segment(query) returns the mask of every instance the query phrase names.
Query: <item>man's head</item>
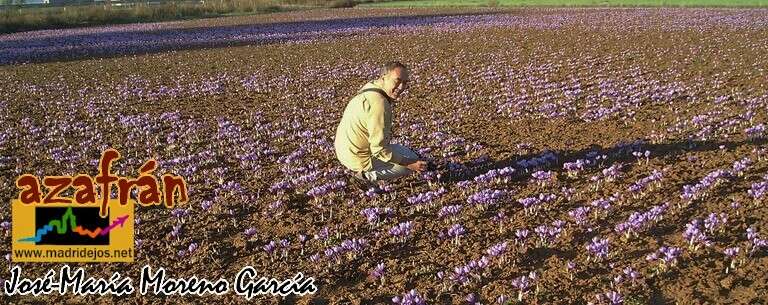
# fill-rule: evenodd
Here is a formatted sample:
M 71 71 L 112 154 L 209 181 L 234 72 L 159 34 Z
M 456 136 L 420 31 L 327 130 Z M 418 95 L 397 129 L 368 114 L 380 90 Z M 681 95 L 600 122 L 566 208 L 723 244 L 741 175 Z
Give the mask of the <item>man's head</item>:
M 393 99 L 398 97 L 407 87 L 410 79 L 407 67 L 401 63 L 396 61 L 388 62 L 383 66 L 379 80 L 383 88 Z

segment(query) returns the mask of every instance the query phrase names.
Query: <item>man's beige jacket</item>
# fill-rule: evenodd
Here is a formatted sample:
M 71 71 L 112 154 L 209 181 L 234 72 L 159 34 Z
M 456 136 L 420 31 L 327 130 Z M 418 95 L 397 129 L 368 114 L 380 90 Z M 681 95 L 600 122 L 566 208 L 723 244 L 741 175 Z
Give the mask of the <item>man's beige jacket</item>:
M 372 158 L 376 158 L 382 161 L 400 164 L 403 160 L 403 156 L 393 151 L 390 146 L 392 119 L 392 107 L 385 97 L 378 93 L 369 91 L 357 95 L 348 102 L 336 132 L 334 144 L 336 157 L 344 166 L 353 171 L 368 171 L 372 169 Z M 360 90 L 371 88 L 381 88 L 369 81 Z

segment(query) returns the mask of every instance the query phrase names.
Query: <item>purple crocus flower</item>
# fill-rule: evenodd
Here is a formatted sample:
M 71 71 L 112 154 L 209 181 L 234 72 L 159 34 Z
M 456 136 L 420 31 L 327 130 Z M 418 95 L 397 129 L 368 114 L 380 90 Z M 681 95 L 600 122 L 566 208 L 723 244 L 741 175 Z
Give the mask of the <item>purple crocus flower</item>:
M 188 247 L 188 249 L 187 253 L 190 254 L 194 252 L 198 249 L 198 244 L 193 242 Z
M 384 276 L 385 272 L 385 267 L 384 263 L 380 263 L 376 265 L 376 266 L 371 272 L 370 274 L 372 278 L 377 279 L 381 278 Z
M 406 238 L 411 235 L 413 227 L 413 222 L 409 221 L 407 222 L 400 223 L 390 228 L 389 233 L 392 236 L 399 239 L 403 242 L 405 242 Z
M 736 269 L 737 263 L 737 257 L 740 251 L 740 247 L 731 247 L 724 249 L 723 252 L 728 259 L 730 260 L 730 264 L 729 265 L 726 269 L 726 275 L 731 270 L 732 270 Z
M 443 218 L 450 217 L 451 219 L 455 219 L 455 216 L 459 214 L 462 210 L 462 206 L 460 205 L 448 205 L 450 206 L 445 206 L 440 209 L 438 213 L 438 218 Z
M 617 292 L 613 291 L 611 291 L 604 294 L 610 304 L 612 305 L 616 305 L 623 304 L 623 298 L 621 294 Z
M 575 209 L 568 212 L 568 214 L 574 221 L 578 226 L 582 226 L 587 223 L 586 222 L 588 218 L 589 214 L 591 208 L 588 206 L 582 206 L 584 207 L 579 207 Z
M 502 200 L 506 196 L 506 192 L 502 190 L 487 189 L 476 193 L 467 198 L 467 204 L 474 204 L 482 207 L 487 206 L 494 205 Z
M 476 294 L 472 293 L 470 293 L 465 297 L 465 301 L 470 305 L 481 304 L 478 302 L 478 298 Z
M 727 214 L 723 213 L 718 214 L 714 213 L 710 213 L 707 218 L 704 219 L 704 227 L 710 234 L 714 234 L 717 231 L 723 230 L 726 224 L 727 220 Z
M 689 247 L 692 251 L 696 251 L 701 245 L 709 247 L 711 244 L 711 242 L 705 233 L 701 229 L 701 221 L 698 219 L 693 219 L 690 223 L 686 224 L 686 229 L 683 234 L 683 238 L 684 238 L 688 241 Z
M 489 256 L 494 257 L 502 255 L 506 253 L 507 249 L 507 242 L 501 242 L 499 243 L 494 245 L 487 249 L 486 252 Z
M 277 246 L 278 245 L 274 242 L 276 241 L 270 241 L 269 243 L 263 246 L 264 251 L 271 257 L 272 257 Z
M 595 261 L 604 259 L 608 257 L 610 253 L 609 243 L 609 239 L 602 239 L 596 236 L 595 236 L 589 244 L 587 244 L 586 249 L 591 253 L 595 260 Z
M 244 231 L 244 235 L 248 238 L 251 238 L 256 235 L 257 232 L 256 228 L 250 227 L 252 228 L 249 228 Z
M 516 241 L 521 243 L 524 242 L 527 238 L 529 234 L 529 230 L 527 229 L 518 229 L 515 231 Z
M 441 188 L 435 191 L 429 191 L 425 193 L 421 193 L 407 198 L 406 201 L 411 204 L 415 205 L 419 205 L 423 204 L 427 205 L 431 205 L 434 201 L 447 192 L 445 188 Z
M 515 287 L 518 291 L 518 302 L 522 302 L 524 294 L 526 294 L 531 286 L 534 285 L 538 277 L 534 271 L 531 271 L 528 275 L 517 277 L 513 279 L 511 283 L 513 287 Z
M 739 253 L 740 248 L 738 247 L 729 247 L 731 248 L 726 248 L 723 252 L 726 256 L 732 259 Z
M 458 243 L 458 238 L 466 233 L 466 230 L 463 225 L 459 224 L 453 224 L 447 231 L 447 236 L 451 238 L 454 238 Z
M 206 200 L 201 203 L 201 208 L 205 211 L 209 211 L 213 204 L 213 202 L 209 200 Z
M 426 305 L 426 301 L 414 288 L 407 293 L 402 296 L 396 296 L 392 298 L 392 303 L 399 305 Z

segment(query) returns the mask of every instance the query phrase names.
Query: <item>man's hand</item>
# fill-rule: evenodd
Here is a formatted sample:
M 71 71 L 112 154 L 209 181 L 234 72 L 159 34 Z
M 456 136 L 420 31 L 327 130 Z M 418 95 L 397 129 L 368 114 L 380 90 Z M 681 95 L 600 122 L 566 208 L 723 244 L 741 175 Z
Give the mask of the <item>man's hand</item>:
M 427 162 L 422 160 L 415 160 L 415 161 L 405 166 L 409 169 L 413 171 L 420 172 L 425 171 L 427 168 Z

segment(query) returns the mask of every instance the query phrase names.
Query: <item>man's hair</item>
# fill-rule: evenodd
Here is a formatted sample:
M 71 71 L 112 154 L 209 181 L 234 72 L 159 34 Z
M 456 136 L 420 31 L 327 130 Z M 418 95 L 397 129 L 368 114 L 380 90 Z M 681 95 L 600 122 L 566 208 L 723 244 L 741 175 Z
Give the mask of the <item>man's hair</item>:
M 381 68 L 380 78 L 387 74 L 396 69 L 399 68 L 406 70 L 407 70 L 407 67 L 403 64 L 397 61 L 389 61 L 384 64 Z

